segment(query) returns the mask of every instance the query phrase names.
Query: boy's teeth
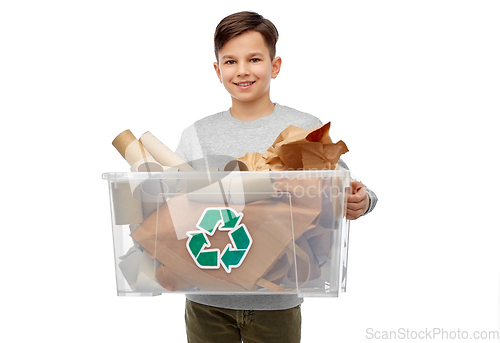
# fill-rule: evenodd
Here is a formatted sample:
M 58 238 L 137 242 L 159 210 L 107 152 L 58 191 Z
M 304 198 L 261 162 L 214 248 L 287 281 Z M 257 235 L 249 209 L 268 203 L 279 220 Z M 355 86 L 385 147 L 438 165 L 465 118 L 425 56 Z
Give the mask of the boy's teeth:
M 243 86 L 247 86 L 253 83 L 254 82 L 248 82 L 246 83 L 238 83 L 238 85 Z

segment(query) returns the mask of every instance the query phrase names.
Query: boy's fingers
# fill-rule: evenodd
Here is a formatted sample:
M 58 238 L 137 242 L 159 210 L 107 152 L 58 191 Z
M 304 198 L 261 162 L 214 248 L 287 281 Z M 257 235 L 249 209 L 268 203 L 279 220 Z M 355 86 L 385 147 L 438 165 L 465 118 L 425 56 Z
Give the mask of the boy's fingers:
M 361 182 L 357 181 L 353 181 L 352 183 L 351 181 L 352 194 L 356 194 L 361 188 L 364 188 L 364 186 Z
M 363 199 L 363 197 L 357 194 L 352 194 L 354 195 L 348 195 L 347 201 L 349 205 L 349 203 L 358 203 L 362 201 Z
M 355 220 L 362 216 L 366 210 L 368 197 L 365 187 L 362 183 L 357 181 L 351 182 L 352 194 L 348 195 L 347 200 L 347 205 L 346 218 L 349 220 Z
M 368 199 L 368 196 L 364 188 L 363 188 L 356 193 L 357 194 L 348 195 L 347 200 L 348 203 L 353 202 L 360 202 Z
M 352 195 L 356 194 L 362 196 L 366 194 L 366 190 L 363 184 L 357 181 L 353 181 L 351 184 L 352 191 Z
M 361 210 L 366 206 L 361 202 L 351 202 L 353 203 L 348 203 L 347 206 L 348 211 L 350 210 L 354 211 Z
M 350 210 L 348 209 L 346 214 L 346 218 L 349 220 L 353 220 L 357 219 L 362 216 L 363 212 L 362 210 Z
M 353 194 L 348 195 L 347 200 L 348 204 L 350 202 L 360 202 L 366 199 L 367 197 L 366 189 L 365 189 L 364 185 L 359 182 L 355 181 L 351 183 L 351 186 L 353 190 Z

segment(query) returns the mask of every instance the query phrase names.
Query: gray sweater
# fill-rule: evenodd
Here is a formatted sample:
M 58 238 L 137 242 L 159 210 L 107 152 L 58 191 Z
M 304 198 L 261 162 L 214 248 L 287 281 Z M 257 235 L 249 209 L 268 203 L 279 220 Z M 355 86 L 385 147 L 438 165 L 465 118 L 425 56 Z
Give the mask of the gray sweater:
M 238 120 L 231 115 L 229 110 L 209 116 L 197 121 L 183 131 L 176 153 L 183 159 L 191 164 L 197 170 L 205 170 L 211 168 L 218 168 L 222 170 L 225 164 L 230 160 L 241 157 L 248 152 L 258 152 L 263 153 L 272 145 L 274 141 L 283 130 L 292 125 L 306 129 L 310 129 L 322 125 L 321 121 L 313 116 L 275 103 L 275 109 L 271 115 L 249 122 Z M 291 308 L 300 304 L 303 300 L 294 294 L 230 295 L 209 295 L 187 294 L 186 297 L 194 302 L 217 307 L 246 310 L 278 310 Z M 367 213 L 371 211 L 375 206 L 377 199 L 372 191 L 367 190 L 370 198 L 370 206 Z M 347 169 L 347 167 L 343 161 L 339 161 L 339 165 Z

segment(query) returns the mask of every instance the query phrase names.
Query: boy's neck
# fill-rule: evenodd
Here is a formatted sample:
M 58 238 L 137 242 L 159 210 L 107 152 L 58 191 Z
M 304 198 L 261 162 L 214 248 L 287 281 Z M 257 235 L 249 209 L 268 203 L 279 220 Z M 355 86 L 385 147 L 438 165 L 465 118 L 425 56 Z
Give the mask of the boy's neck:
M 242 121 L 246 121 L 250 122 L 258 119 L 272 114 L 276 105 L 269 100 L 264 102 L 246 103 L 233 99 L 232 104 L 230 111 L 231 115 L 235 118 Z

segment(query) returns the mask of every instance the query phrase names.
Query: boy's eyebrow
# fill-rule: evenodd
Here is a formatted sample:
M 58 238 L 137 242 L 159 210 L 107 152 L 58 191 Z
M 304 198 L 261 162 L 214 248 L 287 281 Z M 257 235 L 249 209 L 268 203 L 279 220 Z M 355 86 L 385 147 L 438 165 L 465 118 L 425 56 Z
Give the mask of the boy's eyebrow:
M 260 52 L 255 52 L 248 55 L 251 57 L 256 56 L 258 55 L 259 56 L 264 56 L 264 54 Z
M 257 56 L 257 55 L 262 56 L 266 56 L 263 53 L 259 52 L 253 52 L 247 55 L 250 57 Z M 220 58 L 223 59 L 234 59 L 236 58 L 232 55 L 224 55 Z

